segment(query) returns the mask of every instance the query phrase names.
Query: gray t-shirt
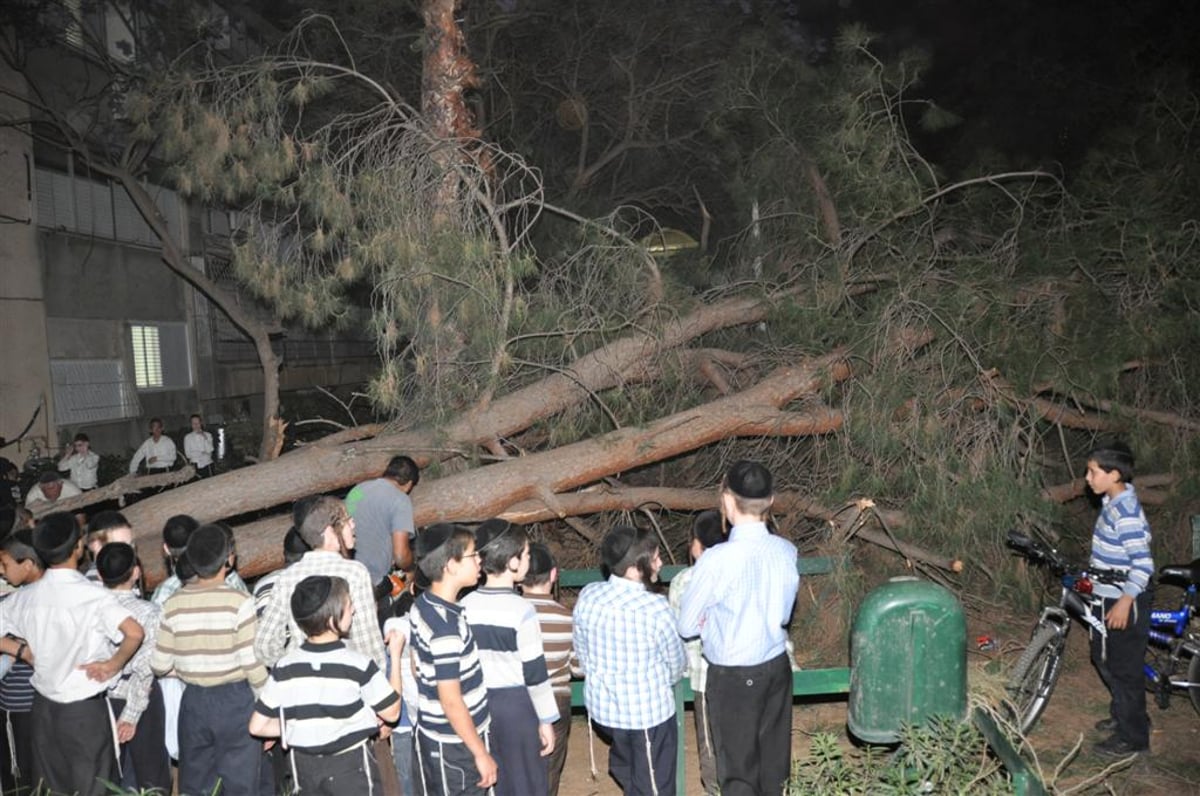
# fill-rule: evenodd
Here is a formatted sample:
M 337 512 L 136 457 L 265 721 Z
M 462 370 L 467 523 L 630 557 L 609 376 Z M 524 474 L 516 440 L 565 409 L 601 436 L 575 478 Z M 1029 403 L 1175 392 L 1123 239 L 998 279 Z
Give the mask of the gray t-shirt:
M 345 502 L 349 514 L 355 521 L 356 546 L 355 559 L 365 565 L 371 577 L 372 585 L 376 585 L 392 568 L 394 558 L 392 540 L 393 532 L 403 531 L 411 537 L 414 533 L 412 504 L 408 496 L 389 479 L 379 478 L 356 485 L 347 495 Z

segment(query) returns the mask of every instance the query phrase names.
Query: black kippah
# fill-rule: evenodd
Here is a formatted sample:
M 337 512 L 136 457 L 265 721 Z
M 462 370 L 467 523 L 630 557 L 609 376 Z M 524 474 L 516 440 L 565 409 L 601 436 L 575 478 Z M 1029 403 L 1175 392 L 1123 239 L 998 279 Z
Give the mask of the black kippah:
M 33 542 L 36 549 L 43 550 L 53 550 L 71 542 L 72 538 L 78 531 L 78 527 L 74 518 L 69 512 L 55 512 L 42 518 L 35 528 L 33 535 Z
M 296 527 L 292 527 L 285 535 L 283 545 L 286 553 L 297 555 L 301 555 L 311 550 L 311 548 L 303 538 Z
M 198 573 L 211 572 L 219 569 L 228 557 L 230 552 L 229 538 L 225 530 L 219 525 L 211 524 L 202 526 L 192 533 L 188 539 L 185 554 L 190 564 Z
M 624 568 L 620 567 L 637 538 L 638 531 L 630 526 L 617 526 L 604 537 L 601 546 L 601 559 L 603 564 L 611 573 L 619 575 L 623 573 Z
M 113 542 L 103 546 L 97 556 L 96 561 L 97 571 L 104 583 L 113 585 L 123 583 L 130 575 L 137 563 L 135 549 L 127 543 Z
M 532 542 L 529 546 L 529 554 L 530 558 L 527 579 L 535 580 L 548 575 L 555 565 L 554 559 L 548 547 L 542 543 Z
M 476 550 L 482 552 L 492 543 L 502 538 L 512 527 L 511 522 L 498 518 L 491 518 L 478 525 L 475 531 Z
M 725 484 L 729 491 L 740 497 L 748 499 L 758 499 L 770 497 L 773 493 L 773 485 L 772 476 L 769 470 L 760 464 L 742 459 L 731 466 L 726 477 Z
M 165 522 L 163 530 L 163 542 L 172 550 L 180 550 L 186 547 L 190 535 L 199 527 L 199 523 L 189 515 L 174 515 Z
M 415 547 L 416 557 L 420 560 L 439 549 L 454 535 L 458 528 L 454 523 L 438 523 L 427 527 L 417 534 Z
M 291 597 L 291 608 L 293 615 L 297 622 L 301 622 L 317 613 L 328 599 L 332 588 L 332 578 L 324 575 L 313 575 L 305 578 L 296 585 Z

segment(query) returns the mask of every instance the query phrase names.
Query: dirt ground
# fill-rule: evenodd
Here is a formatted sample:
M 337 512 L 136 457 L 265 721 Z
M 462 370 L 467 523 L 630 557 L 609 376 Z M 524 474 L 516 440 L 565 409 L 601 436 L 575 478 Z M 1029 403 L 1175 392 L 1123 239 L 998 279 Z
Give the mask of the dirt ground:
M 1089 662 L 1086 634 L 1076 627 L 1070 637 L 1066 668 L 1040 722 L 1028 738 L 1050 792 L 1107 793 L 1116 796 L 1200 796 L 1200 718 L 1185 695 L 1178 695 L 1165 712 L 1150 702 L 1152 733 L 1150 754 L 1141 756 L 1131 765 L 1102 774 L 1114 762 L 1091 753 L 1090 746 L 1102 738 L 1090 728 L 1107 713 L 1107 696 Z M 622 792 L 607 775 L 607 747 L 597 738 L 592 742 L 597 778 L 590 776 L 588 732 L 585 718 L 576 714 L 559 796 L 617 796 Z M 793 722 L 793 758 L 806 754 L 810 734 L 820 731 L 846 734 L 847 703 L 844 697 L 796 707 Z M 1001 666 L 1012 666 L 1026 640 L 1021 630 L 1008 640 L 997 634 L 1001 650 L 995 653 L 970 653 L 970 671 L 977 671 L 981 665 L 997 660 Z M 687 794 L 701 794 L 691 713 L 686 719 Z M 1099 776 L 1100 782 L 1086 784 Z

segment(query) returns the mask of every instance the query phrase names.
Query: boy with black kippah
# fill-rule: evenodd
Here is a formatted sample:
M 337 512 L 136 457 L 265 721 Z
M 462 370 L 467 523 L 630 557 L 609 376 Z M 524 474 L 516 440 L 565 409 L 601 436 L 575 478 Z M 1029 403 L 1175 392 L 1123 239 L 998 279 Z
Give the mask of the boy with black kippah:
M 290 601 L 293 617 L 307 640 L 278 660 L 259 697 L 248 726 L 251 734 L 263 737 L 280 737 L 290 751 L 297 790 L 336 796 L 373 793 L 381 784 L 373 746 L 367 742 L 378 733 L 378 721 L 395 722 L 400 714 L 400 658 L 404 639 L 397 633 L 387 639 L 392 673 L 389 683 L 372 659 L 347 648 L 343 640 L 356 618 L 345 579 L 314 574 L 305 578 L 295 586 Z M 374 621 L 370 612 L 364 620 Z
M 117 718 L 116 731 L 120 749 L 122 784 L 135 789 L 157 789 L 169 793 L 172 783 L 170 761 L 165 744 L 165 721 L 162 694 L 150 666 L 150 657 L 155 648 L 162 609 L 137 595 L 134 590 L 141 577 L 140 567 L 133 546 L 122 542 L 110 542 L 102 547 L 96 557 L 96 571 L 103 584 L 115 594 L 118 600 L 144 628 L 145 638 L 137 652 L 122 670 L 120 677 L 108 690 L 113 711 Z
M 685 655 L 667 599 L 653 591 L 663 564 L 655 535 L 647 530 L 618 524 L 601 542 L 601 562 L 609 575 L 606 581 L 588 584 L 581 592 L 574 611 L 574 646 L 585 677 L 585 700 L 591 724 L 610 740 L 609 773 L 627 796 L 674 793 L 676 786 L 676 755 L 678 736 L 673 688 L 684 672 Z
M 266 682 L 267 670 L 253 655 L 256 619 L 252 597 L 224 583 L 233 556 L 231 531 L 221 523 L 200 526 L 188 539 L 185 556 L 197 575 L 166 602 L 150 667 L 159 677 L 173 673 L 187 684 L 181 701 L 178 728 L 180 794 L 208 794 L 220 783 L 222 796 L 258 796 L 262 761 L 261 745 L 245 731 L 254 705 L 254 693 Z
M 719 796 L 719 792 L 715 753 L 712 741 L 706 695 L 705 697 L 708 665 L 703 656 L 699 639 L 690 639 L 685 645 L 688 661 L 688 674 L 694 697 L 694 715 L 701 780 L 706 796 Z M 706 510 L 697 515 L 693 523 L 690 534 L 689 553 L 693 566 L 686 568 L 675 576 L 670 585 L 668 599 L 673 611 L 678 616 L 685 591 L 690 583 L 695 570 L 694 565 L 707 550 L 725 541 L 725 522 L 717 510 Z
M 536 610 L 542 637 L 545 662 L 560 718 L 552 724 L 555 740 L 554 749 L 547 759 L 549 796 L 556 796 L 565 762 L 571 724 L 571 676 L 578 671 L 572 638 L 573 623 L 571 611 L 553 598 L 552 593 L 558 578 L 557 564 L 548 546 L 532 541 L 529 548 L 529 566 L 522 584 L 522 595 Z
M 35 665 L 32 680 L 35 692 L 31 716 L 34 781 L 48 791 L 100 796 L 109 792 L 105 783 L 115 780 L 116 761 L 106 696 L 108 686 L 136 651 L 144 636 L 143 629 L 111 593 L 89 582 L 77 569 L 84 552 L 84 540 L 73 515 L 62 512 L 46 515 L 33 530 L 32 545 L 48 569 L 39 580 L 6 599 L 0 618 L 0 651 Z
M 799 586 L 796 547 L 786 539 L 772 534 L 766 524 L 774 498 L 772 474 L 760 463 L 742 460 L 729 467 L 718 496 L 721 513 L 731 526 L 727 541 L 706 551 L 693 568 L 692 582 L 683 594 L 678 622 L 679 635 L 686 639 L 700 637 L 708 668 L 706 694 L 722 796 L 747 796 L 780 793 L 790 773 L 792 698 L 792 673 L 787 651 L 787 629 Z
M 432 585 L 417 598 L 412 609 L 412 638 L 418 661 L 419 718 L 414 738 L 425 794 L 481 796 L 496 784 L 498 768 L 487 747 L 490 722 L 487 695 L 476 641 L 457 600 L 461 590 L 475 585 L 481 572 L 473 532 L 456 524 L 441 523 L 428 527 L 416 537 L 416 564 Z
M 465 616 L 477 643 L 486 686 L 493 731 L 491 753 L 504 773 L 495 786 L 494 796 L 523 796 L 548 792 L 547 769 L 544 759 L 554 750 L 553 724 L 559 716 L 548 674 L 536 611 L 515 590 L 516 584 L 524 580 L 529 564 L 529 542 L 525 529 L 497 517 L 480 524 L 475 531 L 476 548 L 487 582 L 462 599 Z

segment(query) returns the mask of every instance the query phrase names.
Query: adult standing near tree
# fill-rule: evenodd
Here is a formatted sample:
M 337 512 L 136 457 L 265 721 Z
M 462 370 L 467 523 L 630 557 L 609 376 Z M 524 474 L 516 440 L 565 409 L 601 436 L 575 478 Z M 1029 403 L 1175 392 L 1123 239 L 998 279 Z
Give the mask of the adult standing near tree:
M 149 426 L 151 436 L 145 440 L 135 453 L 130 463 L 129 469 L 130 475 L 137 475 L 141 463 L 145 462 L 147 472 L 151 474 L 164 473 L 168 471 L 174 466 L 177 455 L 177 449 L 171 437 L 163 435 L 163 422 L 160 418 L 156 417 L 151 419 Z
M 90 449 L 90 441 L 87 434 L 81 432 L 76 434 L 71 445 L 65 448 L 63 457 L 57 464 L 57 470 L 69 472 L 70 481 L 84 491 L 94 489 L 97 485 L 97 479 L 100 456 Z
M 709 550 L 696 563 L 691 581 L 683 596 L 678 625 L 680 635 L 687 639 L 699 636 L 709 665 L 706 688 L 721 793 L 725 796 L 779 796 L 790 773 L 792 678 L 786 648 L 788 623 L 798 590 L 797 551 L 792 542 L 770 533 L 765 522 L 773 502 L 773 480 L 770 471 L 761 464 L 743 460 L 735 463 L 726 474 L 719 493 L 720 510 L 731 526 L 728 541 Z
M 204 429 L 201 416 L 193 413 L 190 418 L 191 431 L 184 437 L 184 451 L 186 459 L 194 466 L 198 477 L 205 478 L 213 475 L 213 454 L 214 448 L 212 434 Z
M 356 525 L 357 544 L 356 559 L 366 566 L 374 585 L 378 586 L 394 567 L 407 571 L 412 565 L 411 539 L 414 533 L 413 509 L 409 495 L 419 480 L 419 469 L 414 460 L 407 456 L 399 455 L 391 459 L 381 477 L 358 484 L 346 496 L 345 505 Z

